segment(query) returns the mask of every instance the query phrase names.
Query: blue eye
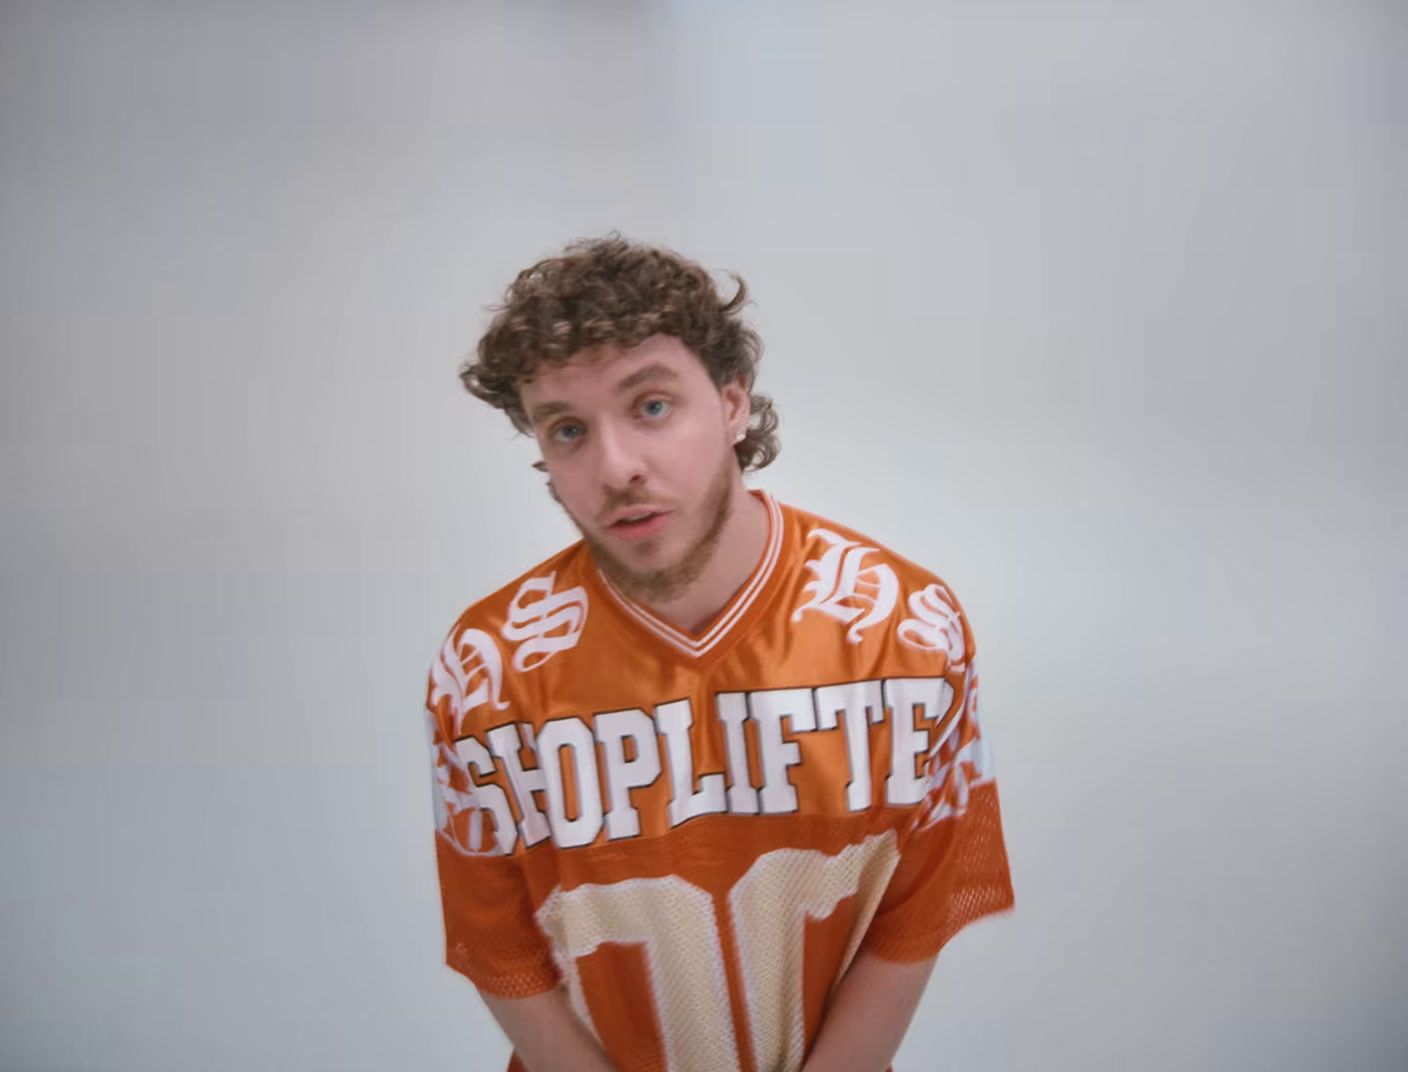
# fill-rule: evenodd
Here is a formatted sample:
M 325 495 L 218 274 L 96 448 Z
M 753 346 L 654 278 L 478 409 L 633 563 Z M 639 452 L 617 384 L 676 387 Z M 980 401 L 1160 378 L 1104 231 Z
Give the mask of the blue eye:
M 580 426 L 569 422 L 557 426 L 550 432 L 550 437 L 561 442 L 570 441 L 570 439 L 564 440 L 559 433 L 569 429 L 580 428 Z
M 643 408 L 655 405 L 660 405 L 666 407 L 665 411 L 659 411 L 651 415 L 658 416 L 663 415 L 663 412 L 667 412 L 670 404 L 667 400 L 661 398 L 649 399 L 643 404 Z

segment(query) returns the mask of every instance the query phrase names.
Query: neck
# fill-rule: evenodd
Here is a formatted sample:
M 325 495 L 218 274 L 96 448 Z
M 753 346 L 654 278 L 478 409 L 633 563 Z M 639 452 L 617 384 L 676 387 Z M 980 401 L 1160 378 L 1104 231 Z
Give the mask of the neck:
M 740 479 L 734 487 L 730 513 L 714 553 L 696 581 L 677 597 L 666 601 L 645 603 L 658 616 L 688 633 L 696 634 L 725 607 L 747 580 L 761 559 L 767 542 L 769 521 L 766 504 L 749 492 Z

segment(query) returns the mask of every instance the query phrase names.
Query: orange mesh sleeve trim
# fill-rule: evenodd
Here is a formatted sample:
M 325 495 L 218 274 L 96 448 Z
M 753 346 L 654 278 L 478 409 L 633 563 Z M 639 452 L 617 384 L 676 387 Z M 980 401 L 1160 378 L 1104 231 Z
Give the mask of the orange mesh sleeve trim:
M 1002 830 L 996 782 L 973 787 L 964 813 L 911 835 L 861 946 L 877 957 L 897 961 L 916 961 L 935 956 L 950 939 L 971 922 L 1014 907 L 1014 897 Z
M 520 970 L 509 973 L 487 971 L 462 942 L 447 948 L 445 962 L 451 968 L 470 979 L 476 987 L 495 996 L 511 998 L 528 997 L 551 990 L 561 984 L 555 965 L 548 963 L 526 965 Z
M 534 917 L 524 876 L 510 857 L 466 857 L 449 844 L 442 835 L 435 838 L 445 929 L 446 963 L 480 988 L 501 997 L 525 997 L 551 989 L 560 982 L 548 939 Z

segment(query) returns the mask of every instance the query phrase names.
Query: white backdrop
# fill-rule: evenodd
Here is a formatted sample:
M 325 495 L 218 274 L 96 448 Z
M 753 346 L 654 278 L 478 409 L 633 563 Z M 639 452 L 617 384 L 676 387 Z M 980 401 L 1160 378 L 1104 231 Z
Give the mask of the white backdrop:
M 572 239 L 616 228 L 746 277 L 767 347 L 760 382 L 781 411 L 783 455 L 751 483 L 855 527 L 942 574 L 966 604 L 984 654 L 984 705 L 1002 792 L 1018 909 L 969 928 L 946 949 L 896 1063 L 899 1070 L 1401 1069 L 1408 1065 L 1408 739 L 1404 649 L 1408 175 L 1408 8 L 1396 3 L 982 3 L 6 4 L 0 11 L 0 493 L 4 499 L 0 673 L 0 1066 L 8 1070 L 502 1069 L 509 1048 L 470 984 L 443 966 L 421 697 L 434 648 L 460 609 L 576 537 L 504 419 L 463 392 L 454 373 L 514 272 Z

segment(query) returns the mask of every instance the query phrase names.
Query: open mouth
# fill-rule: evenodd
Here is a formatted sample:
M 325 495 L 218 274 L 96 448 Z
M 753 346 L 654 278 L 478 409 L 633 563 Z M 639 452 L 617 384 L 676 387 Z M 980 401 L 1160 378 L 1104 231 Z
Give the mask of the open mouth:
M 636 518 L 619 521 L 610 526 L 612 531 L 623 536 L 645 536 L 657 531 L 663 524 L 667 516 L 666 512 L 654 512 Z
M 653 512 L 635 517 L 626 519 L 615 523 L 619 526 L 628 527 L 641 525 L 647 522 L 654 517 L 659 516 L 658 512 Z

